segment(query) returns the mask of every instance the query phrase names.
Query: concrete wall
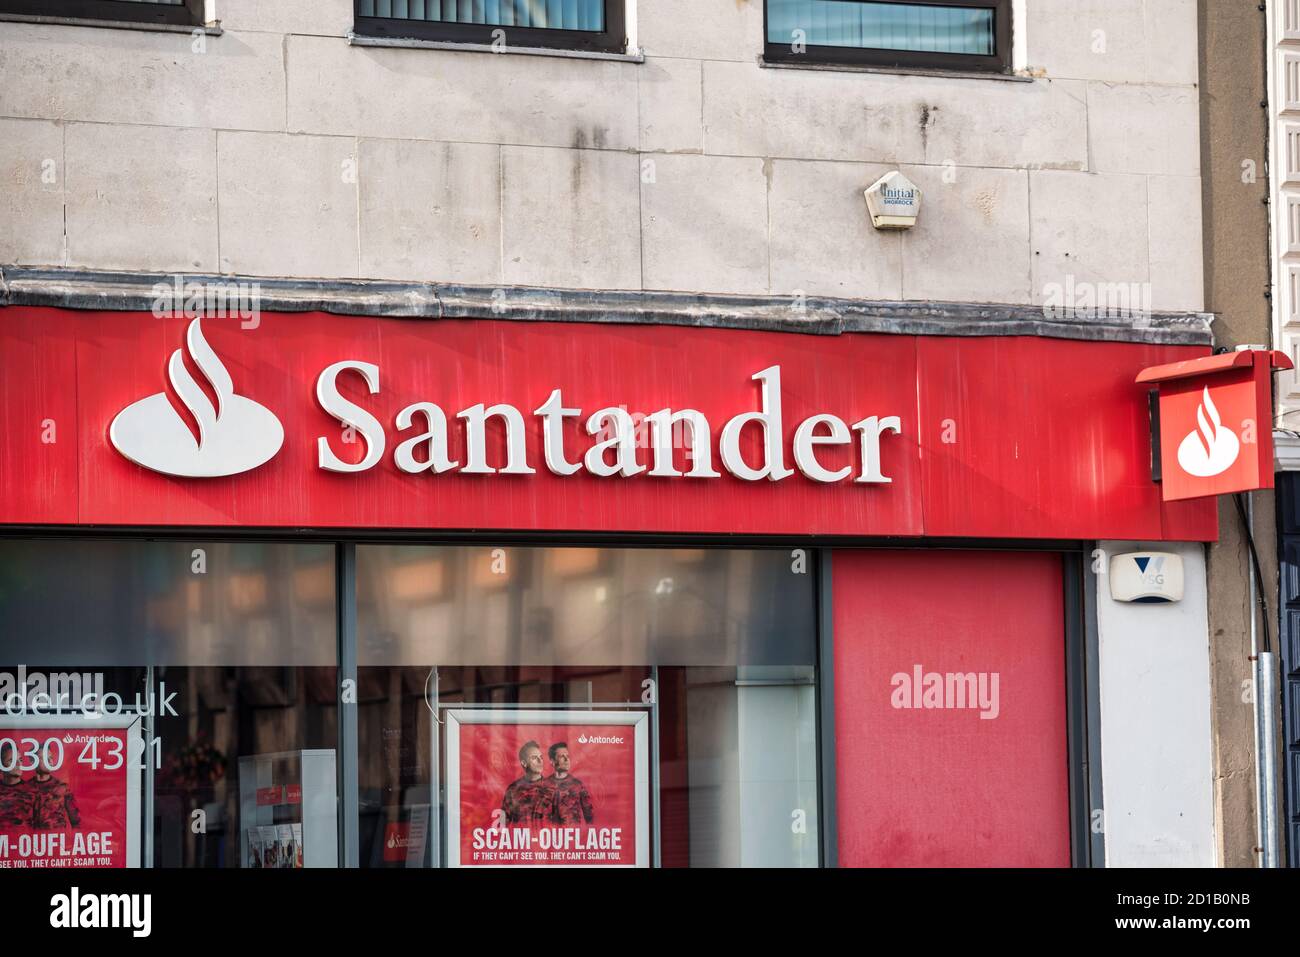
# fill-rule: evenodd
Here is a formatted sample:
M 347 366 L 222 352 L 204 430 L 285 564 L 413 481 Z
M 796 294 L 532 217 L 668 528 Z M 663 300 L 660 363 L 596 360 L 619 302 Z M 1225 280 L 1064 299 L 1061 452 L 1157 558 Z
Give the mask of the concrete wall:
M 1102 771 L 1106 866 L 1213 866 L 1216 862 L 1214 769 L 1211 748 L 1211 687 L 1207 624 L 1206 572 L 1203 546 L 1101 542 L 1107 570 L 1111 556 L 1147 548 L 1175 552 L 1183 558 L 1185 581 L 1184 600 L 1175 604 L 1122 603 L 1111 600 L 1109 574 L 1098 575 L 1099 667 Z
M 1038 0 L 1017 6 L 1023 80 L 762 68 L 762 0 L 640 0 L 635 31 L 645 63 L 348 45 L 352 0 L 218 0 L 221 36 L 6 23 L 0 34 L 0 262 L 104 269 L 230 272 L 262 276 L 356 277 L 761 294 L 1041 303 L 1051 283 L 1150 283 L 1153 309 L 1202 308 L 1196 3 L 1192 0 Z M 926 191 L 921 223 L 907 234 L 875 232 L 860 191 L 895 166 Z
M 1269 244 L 1268 112 L 1260 106 L 1268 97 L 1265 83 L 1266 13 L 1230 0 L 1200 0 L 1202 51 L 1201 161 L 1203 170 L 1206 309 L 1216 314 L 1214 333 L 1219 346 L 1271 343 Z M 1242 525 L 1232 500 L 1224 496 L 1219 507 L 1220 541 L 1208 548 L 1210 652 L 1213 693 L 1214 789 L 1219 863 L 1225 866 L 1256 866 L 1256 846 L 1253 709 L 1242 687 L 1252 676 L 1249 633 L 1251 614 L 1247 577 L 1249 557 Z M 1254 492 L 1255 523 L 1253 533 L 1265 577 L 1264 589 L 1275 634 L 1277 618 L 1277 560 L 1273 492 Z M 1284 394 L 1290 378 L 1277 377 Z

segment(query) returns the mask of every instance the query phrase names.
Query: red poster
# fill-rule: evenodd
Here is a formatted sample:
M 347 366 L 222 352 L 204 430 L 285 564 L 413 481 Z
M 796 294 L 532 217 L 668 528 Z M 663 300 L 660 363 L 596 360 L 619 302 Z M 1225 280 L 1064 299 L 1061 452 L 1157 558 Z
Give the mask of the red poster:
M 138 734 L 132 729 L 87 722 L 77 727 L 55 727 L 27 724 L 23 718 L 0 722 L 0 868 L 54 868 L 127 867 L 133 852 L 134 816 L 138 811 L 138 791 L 132 791 L 141 760 Z
M 473 712 L 453 711 L 448 750 L 453 853 L 451 863 L 463 866 L 646 866 L 647 837 L 644 712 Z

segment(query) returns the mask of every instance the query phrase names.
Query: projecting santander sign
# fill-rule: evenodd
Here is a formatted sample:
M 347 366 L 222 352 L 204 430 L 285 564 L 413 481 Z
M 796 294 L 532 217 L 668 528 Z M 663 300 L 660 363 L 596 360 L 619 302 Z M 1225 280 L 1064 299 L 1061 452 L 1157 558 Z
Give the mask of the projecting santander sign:
M 0 525 L 289 528 L 807 536 L 933 536 L 1074 539 L 1207 540 L 1217 536 L 1213 503 L 1165 503 L 1151 477 L 1145 391 L 1133 379 L 1143 367 L 1204 356 L 1205 348 L 1010 337 L 980 338 L 862 334 L 821 335 L 648 325 L 353 317 L 319 313 L 265 313 L 255 329 L 224 319 L 156 318 L 146 314 L 12 307 L 0 310 Z
M 1153 367 L 1142 371 L 1137 377 L 1138 384 L 1157 384 L 1159 391 L 1159 459 L 1164 501 L 1178 501 L 1273 487 L 1272 402 L 1272 372 L 1293 365 L 1284 353 L 1264 350 L 1244 350 Z

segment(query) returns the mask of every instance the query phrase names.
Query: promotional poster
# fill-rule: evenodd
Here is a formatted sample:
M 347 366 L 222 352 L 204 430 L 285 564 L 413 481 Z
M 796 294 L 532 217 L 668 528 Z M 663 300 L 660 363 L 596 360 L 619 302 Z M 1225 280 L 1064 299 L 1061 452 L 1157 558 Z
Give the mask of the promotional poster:
M 449 863 L 455 866 L 649 866 L 646 858 L 648 842 L 645 714 L 641 712 L 525 711 L 469 711 L 451 711 L 448 726 L 448 775 Z
M 142 758 L 138 725 L 107 727 L 104 721 L 85 721 L 74 727 L 62 719 L 48 719 L 45 724 L 28 723 L 34 719 L 17 717 L 0 720 L 0 869 L 130 867 L 135 850 L 135 820 L 138 813 L 138 781 Z

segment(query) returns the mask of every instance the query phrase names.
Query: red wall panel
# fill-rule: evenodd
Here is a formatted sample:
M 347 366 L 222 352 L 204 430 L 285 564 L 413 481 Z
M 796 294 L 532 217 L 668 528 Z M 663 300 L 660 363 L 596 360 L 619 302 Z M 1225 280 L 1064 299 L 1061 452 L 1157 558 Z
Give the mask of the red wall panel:
M 80 423 L 78 418 L 77 377 L 78 322 L 75 314 L 46 309 L 39 323 L 19 322 L 18 310 L 0 310 L 0 522 L 28 521 L 55 524 L 69 524 L 78 522 L 78 450 Z
M 1068 866 L 1070 862 L 1062 576 L 1061 558 L 1057 554 L 965 551 L 839 550 L 832 555 L 833 621 L 839 861 L 842 866 Z M 933 673 L 981 673 L 998 676 L 997 717 L 981 719 L 979 708 L 899 708 L 894 675 L 913 675 L 916 666 Z
M 1160 486 L 1151 481 L 1151 445 L 1146 386 L 1134 383 L 1137 370 L 1161 362 L 1169 347 L 1046 339 L 990 338 L 967 340 L 952 349 L 951 340 L 920 336 L 917 358 L 922 430 L 926 533 L 935 536 L 1039 537 L 1033 529 L 1051 527 L 1060 538 L 1196 539 L 1207 533 L 1214 539 L 1212 507 L 1202 500 L 1186 511 L 1163 505 Z

